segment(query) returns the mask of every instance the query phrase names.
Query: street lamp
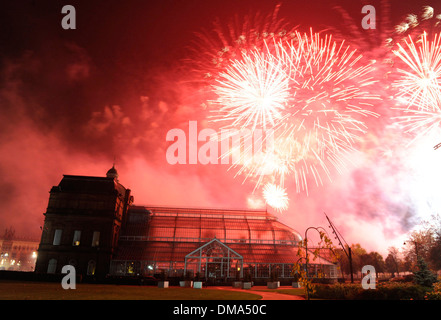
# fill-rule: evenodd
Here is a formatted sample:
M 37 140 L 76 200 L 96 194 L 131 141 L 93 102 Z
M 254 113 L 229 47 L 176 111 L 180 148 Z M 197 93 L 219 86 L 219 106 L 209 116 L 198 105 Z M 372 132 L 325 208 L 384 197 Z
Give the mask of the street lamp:
M 320 233 L 320 230 L 318 229 L 322 229 L 324 233 L 328 234 L 327 233 L 325 229 L 321 227 L 308 227 L 305 232 L 305 238 L 304 236 L 305 244 L 305 266 L 306 276 L 307 280 L 309 280 L 308 263 L 308 245 L 307 234 L 310 229 L 313 229 Z M 309 301 L 309 286 L 307 283 L 306 287 L 307 293 L 307 298 Z

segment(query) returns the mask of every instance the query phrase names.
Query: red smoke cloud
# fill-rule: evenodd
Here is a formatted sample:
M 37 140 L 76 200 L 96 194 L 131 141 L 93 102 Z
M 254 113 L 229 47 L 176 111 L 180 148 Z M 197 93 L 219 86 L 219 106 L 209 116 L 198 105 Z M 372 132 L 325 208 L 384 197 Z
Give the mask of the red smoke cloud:
M 214 16 L 229 17 L 236 4 L 199 4 L 208 14 L 202 15 L 178 3 L 174 8 L 157 3 L 143 11 L 135 7 L 121 8 L 117 2 L 110 1 L 99 25 L 91 23 L 96 8 L 92 4 L 78 6 L 79 18 L 77 31 L 66 33 L 59 27 L 61 7 L 57 4 L 41 4 L 21 8 L 7 3 L 9 15 L 2 22 L 14 27 L 14 36 L 0 38 L 5 49 L 2 55 L 0 97 L 1 112 L 0 117 L 0 159 L 1 191 L 0 231 L 11 226 L 16 229 L 16 234 L 30 236 L 38 240 L 51 187 L 58 184 L 64 174 L 104 176 L 115 159 L 120 181 L 126 187 L 132 189 L 136 204 L 228 208 L 245 208 L 260 202 L 260 193 L 253 194 L 254 183 L 235 176 L 237 170 L 226 165 L 170 165 L 166 160 L 166 150 L 171 143 L 165 140 L 167 132 L 175 127 L 188 131 L 188 121 L 196 120 L 200 128 L 207 127 L 207 111 L 204 106 L 206 92 L 192 81 L 191 74 L 183 67 L 182 60 L 188 52 L 187 47 L 201 27 L 209 27 Z M 290 199 L 290 209 L 279 216 L 281 220 L 303 234 L 308 226 L 328 226 L 323 212 L 327 213 L 349 243 L 359 243 L 369 250 L 378 250 L 384 254 L 390 245 L 401 246 L 401 237 L 415 225 L 421 215 L 418 193 L 411 186 L 427 176 L 412 164 L 402 133 L 392 130 L 389 120 L 372 120 L 360 152 L 353 155 L 353 164 L 341 173 L 331 172 L 332 181 L 324 180 L 322 187 L 310 184 L 309 195 L 295 193 L 294 182 L 286 181 Z M 314 20 L 324 20 L 330 10 L 322 3 L 316 5 Z M 304 19 L 306 14 L 292 10 L 301 4 L 287 4 L 283 14 L 296 14 L 296 19 Z M 28 40 L 29 23 L 33 23 L 37 36 Z M 241 13 L 246 12 L 252 3 L 243 3 L 236 11 Z M 438 156 L 429 152 L 429 156 L 418 160 L 423 168 L 428 158 Z M 424 146 L 427 151 L 439 141 L 434 138 Z M 389 105 L 380 105 L 379 109 L 389 110 Z M 231 11 L 218 11 L 223 5 Z

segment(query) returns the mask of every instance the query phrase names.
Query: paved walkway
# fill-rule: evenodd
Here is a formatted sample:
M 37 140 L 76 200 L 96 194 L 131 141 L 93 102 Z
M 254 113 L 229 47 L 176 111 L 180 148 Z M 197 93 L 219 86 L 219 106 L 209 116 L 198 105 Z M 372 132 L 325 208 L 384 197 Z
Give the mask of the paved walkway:
M 261 301 L 262 300 L 305 300 L 305 298 L 301 296 L 297 296 L 293 295 L 285 294 L 279 292 L 261 291 L 256 291 L 259 290 L 264 290 L 268 288 L 265 286 L 255 286 L 251 289 L 239 289 L 225 286 L 225 287 L 220 286 L 218 287 L 210 287 L 210 289 L 226 290 L 235 291 L 246 292 L 256 294 L 262 297 Z M 284 287 L 281 286 L 280 289 L 292 289 L 292 288 L 288 286 Z

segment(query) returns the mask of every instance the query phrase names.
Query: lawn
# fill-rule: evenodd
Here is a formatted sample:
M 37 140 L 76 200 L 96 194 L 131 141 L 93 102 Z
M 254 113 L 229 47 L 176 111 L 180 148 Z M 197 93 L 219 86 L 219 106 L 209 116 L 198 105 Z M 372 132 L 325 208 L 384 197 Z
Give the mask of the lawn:
M 277 293 L 284 294 L 299 296 L 305 296 L 305 289 L 303 288 L 288 288 L 290 289 L 283 288 L 279 288 L 277 289 L 254 289 L 252 290 L 258 291 L 262 291 L 273 292 Z
M 0 280 L 0 300 L 258 300 L 262 297 L 253 293 L 208 289 L 210 288 L 199 289 L 172 287 L 164 289 L 151 286 L 111 285 L 101 284 L 77 284 L 76 289 L 66 290 L 62 288 L 60 283 L 52 283 L 25 281 L 8 281 Z

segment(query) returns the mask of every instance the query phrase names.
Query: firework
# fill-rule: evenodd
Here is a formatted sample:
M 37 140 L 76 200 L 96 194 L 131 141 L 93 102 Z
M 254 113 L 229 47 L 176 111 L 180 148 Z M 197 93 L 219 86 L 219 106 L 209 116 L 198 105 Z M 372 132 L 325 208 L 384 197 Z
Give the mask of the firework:
M 241 61 L 234 60 L 226 71 L 221 73 L 217 82 L 213 87 L 213 91 L 218 97 L 216 103 L 220 106 L 216 113 L 223 120 L 229 121 L 232 128 L 247 128 L 251 126 L 253 131 L 257 127 L 265 129 L 269 126 L 271 128 L 275 126 L 278 120 L 282 119 L 281 112 L 285 107 L 286 102 L 289 96 L 289 80 L 288 76 L 284 71 L 284 66 L 271 55 L 267 53 L 254 50 L 249 54 L 244 53 Z
M 365 108 L 372 106 L 371 100 L 379 98 L 370 92 L 368 88 L 374 83 L 370 75 L 373 69 L 371 64 L 365 64 L 360 61 L 361 57 L 342 43 L 338 44 L 332 40 L 332 36 L 322 36 L 311 31 L 310 35 L 297 33 L 297 43 L 279 43 L 278 47 L 286 64 L 291 65 L 292 75 L 292 96 L 288 110 L 288 123 L 283 130 L 284 134 L 296 137 L 296 141 L 306 149 L 312 151 L 307 154 L 326 171 L 325 165 L 326 159 L 334 162 L 334 166 L 338 166 L 339 156 L 353 150 L 353 146 L 366 131 L 366 127 L 363 121 L 363 117 L 376 115 Z
M 275 6 L 273 12 L 267 15 L 258 14 L 245 16 L 243 19 L 237 18 L 226 24 L 218 20 L 215 21 L 212 30 L 208 31 L 203 31 L 196 34 L 197 39 L 191 49 L 193 58 L 189 60 L 192 69 L 195 73 L 195 77 L 200 82 L 210 85 L 218 78 L 220 73 L 224 72 L 231 65 L 231 61 L 242 59 L 243 52 L 247 52 L 254 49 L 261 50 L 265 48 L 267 41 L 289 39 L 293 38 L 296 27 L 292 27 L 282 19 L 278 18 L 281 4 Z
M 425 31 L 416 44 L 410 35 L 404 45 L 398 44 L 398 49 L 393 52 L 401 61 L 404 65 L 403 68 L 398 69 L 399 79 L 393 82 L 398 91 L 398 97 L 407 102 L 407 107 L 414 107 L 419 110 L 437 110 L 441 105 L 441 96 L 440 92 L 441 88 L 441 34 L 436 34 L 433 41 L 427 40 L 427 34 Z
M 427 33 L 424 32 L 420 38 L 415 43 L 410 35 L 403 46 L 399 45 L 398 50 L 394 51 L 395 55 L 399 58 L 403 66 L 402 68 L 398 69 L 398 79 L 395 80 L 394 85 L 397 90 L 397 100 L 399 104 L 396 109 L 400 111 L 401 115 L 394 118 L 405 130 L 405 132 L 415 135 L 414 140 L 428 133 L 439 126 L 441 122 L 441 34 L 435 34 L 432 41 L 428 40 Z
M 262 171 L 256 168 L 264 168 L 264 172 L 272 171 L 272 176 L 277 178 L 282 186 L 287 176 L 293 176 L 296 183 L 296 192 L 308 189 L 308 176 L 312 176 L 317 185 L 322 183 L 321 172 L 330 177 L 329 164 L 340 170 L 346 165 L 345 156 L 354 151 L 353 146 L 367 130 L 362 118 L 376 114 L 365 109 L 370 105 L 370 100 L 378 98 L 367 89 L 374 83 L 369 74 L 373 69 L 373 65 L 360 63 L 361 56 L 342 43 L 338 44 L 329 36 L 322 37 L 311 30 L 309 35 L 295 32 L 295 40 L 273 41 L 264 46 L 264 49 L 255 49 L 244 53 L 241 60 L 233 60 L 225 72 L 221 73 L 218 82 L 212 87 L 218 98 L 214 102 L 215 121 L 225 122 L 225 126 L 255 129 L 256 128 L 273 129 L 275 133 L 273 153 L 262 156 L 260 161 L 247 162 L 239 171 L 249 176 Z M 263 178 L 259 176 L 258 183 L 263 182 Z
M 286 192 L 286 189 L 283 188 L 277 185 L 272 183 L 269 183 L 264 186 L 263 191 L 263 196 L 267 204 L 271 206 L 273 208 L 281 212 L 287 209 L 289 205 L 289 199 Z

